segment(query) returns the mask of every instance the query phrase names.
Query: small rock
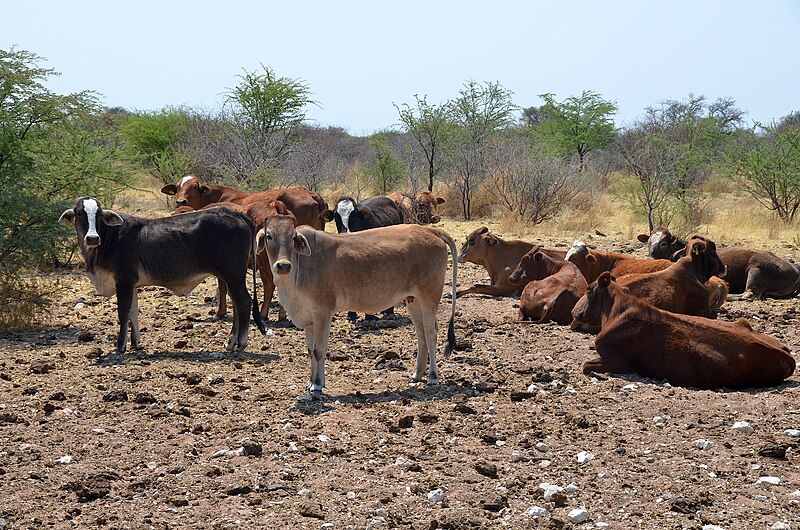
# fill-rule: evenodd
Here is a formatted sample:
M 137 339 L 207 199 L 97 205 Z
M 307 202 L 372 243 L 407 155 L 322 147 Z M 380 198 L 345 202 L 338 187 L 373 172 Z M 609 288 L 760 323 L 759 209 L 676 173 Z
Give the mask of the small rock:
M 773 523 L 773 525 L 769 528 L 772 530 L 791 530 L 791 526 L 787 523 L 780 521 Z
M 203 379 L 201 375 L 195 373 L 191 373 L 186 376 L 186 383 L 189 385 L 193 385 L 191 386 L 197 385 L 202 382 Z
M 188 341 L 184 339 L 181 339 L 174 342 L 173 347 L 178 350 L 183 349 L 188 345 Z
M 771 476 L 763 476 L 758 478 L 756 482 L 757 485 L 778 485 L 781 481 L 779 477 Z
M 539 517 L 546 517 L 548 514 L 548 510 L 542 507 L 534 506 L 527 509 L 524 514 L 528 516 Z
M 243 441 L 241 447 L 243 455 L 248 456 L 253 456 L 258 457 L 263 454 L 263 449 L 261 445 L 257 443 L 248 441 Z
M 572 510 L 568 514 L 568 518 L 572 523 L 577 524 L 585 522 L 589 517 L 588 511 L 582 508 L 577 508 Z
M 211 458 L 229 457 L 242 456 L 244 455 L 244 448 L 240 448 L 235 450 L 225 450 L 225 449 L 217 451 L 211 455 Z
M 369 525 L 369 528 L 378 528 L 384 524 L 385 524 L 385 521 L 381 519 L 376 518 L 371 521 Z
M 348 491 L 346 494 L 346 499 L 350 501 L 352 501 L 356 500 L 357 496 L 355 492 L 351 491 Z
M 50 362 L 39 360 L 37 360 L 30 363 L 30 372 L 34 374 L 45 374 L 51 371 L 55 368 L 54 364 Z
M 128 401 L 128 397 L 127 393 L 123 390 L 116 389 L 112 389 L 112 390 L 103 395 L 102 400 L 108 402 L 117 402 Z
M 321 520 L 325 518 L 324 513 L 320 504 L 307 499 L 303 499 L 297 506 L 298 512 L 301 516 L 308 517 L 316 518 Z
M 214 360 L 220 360 L 225 358 L 225 354 L 220 352 L 213 352 L 209 354 L 209 357 Z
M 578 463 L 582 464 L 589 461 L 593 460 L 596 456 L 591 453 L 592 452 L 582 451 L 577 454 L 577 459 Z
M 312 496 L 312 491 L 309 489 L 305 488 L 298 491 L 298 495 L 307 499 L 310 499 Z
M 226 487 L 225 491 L 226 495 L 231 496 L 248 494 L 252 491 L 251 487 L 247 485 L 237 484 L 233 484 Z
M 495 496 L 488 499 L 486 499 L 482 502 L 482 506 L 484 510 L 497 513 L 508 506 L 507 498 L 503 496 Z
M 141 404 L 145 404 L 156 403 L 157 399 L 153 395 L 148 392 L 140 392 L 133 398 L 134 403 Z
M 77 302 L 73 307 L 74 310 L 80 310 L 84 308 L 85 306 L 86 305 L 82 302 Z
M 404 416 L 399 419 L 398 423 L 398 427 L 402 429 L 408 429 L 413 427 L 414 417 L 413 415 L 407 415 L 409 416 Z
M 78 335 L 77 339 L 79 343 L 91 342 L 95 339 L 95 335 L 92 331 L 86 330 L 81 330 Z
M 769 442 L 763 446 L 759 449 L 758 454 L 761 456 L 779 459 L 785 459 L 788 446 L 782 444 L 778 444 L 771 442 Z
M 708 524 L 702 526 L 702 530 L 725 530 L 721 527 L 716 525 Z
M 317 436 L 317 437 L 320 442 L 329 442 L 330 440 L 331 439 L 327 436 L 323 434 L 321 434 Z
M 634 391 L 638 388 L 636 384 L 632 383 L 631 383 L 622 387 L 623 390 L 630 391 Z
M 604 522 L 596 522 L 595 524 L 596 528 L 603 529 L 607 529 L 611 527 L 612 526 L 608 523 Z
M 670 507 L 671 511 L 684 514 L 694 514 L 700 507 L 698 502 L 692 499 L 684 497 L 679 497 L 673 501 Z
M 573 482 L 574 483 L 570 483 L 565 489 L 566 494 L 572 494 L 578 491 L 579 491 L 579 489 L 578 485 Z
M 750 423 L 743 421 L 733 423 L 732 430 L 746 434 L 753 434 L 754 430 Z
M 434 503 L 443 502 L 445 495 L 444 489 L 438 488 L 428 492 L 427 497 L 429 502 Z
M 224 376 L 216 376 L 210 380 L 210 385 L 215 385 L 224 384 L 225 381 Z
M 552 484 L 543 484 L 539 486 L 544 490 L 543 496 L 546 501 L 550 502 L 554 494 L 561 492 L 563 489 L 562 487 Z
M 482 475 L 492 478 L 498 478 L 498 473 L 497 466 L 493 463 L 481 460 L 475 463 L 474 467 L 476 471 Z
M 550 450 L 550 446 L 548 444 L 541 442 L 540 442 L 535 445 L 535 449 L 543 453 L 544 453 Z
M 566 495 L 562 492 L 556 492 L 551 496 L 551 500 L 556 507 L 561 507 L 566 506 L 568 500 Z
M 785 430 L 784 431 L 784 435 L 791 437 L 800 437 L 800 430 L 796 429 L 787 429 Z
M 707 450 L 715 446 L 715 444 L 713 441 L 704 439 L 698 439 L 693 442 L 694 446 L 702 450 Z
M 64 464 L 68 464 L 72 462 L 73 458 L 71 455 L 65 455 L 58 459 L 58 463 Z

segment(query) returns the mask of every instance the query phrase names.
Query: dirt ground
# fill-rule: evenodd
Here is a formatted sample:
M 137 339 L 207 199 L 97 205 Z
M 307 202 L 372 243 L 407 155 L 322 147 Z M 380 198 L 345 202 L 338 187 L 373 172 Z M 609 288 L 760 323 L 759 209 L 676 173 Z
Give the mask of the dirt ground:
M 414 364 L 415 334 L 403 308 L 381 325 L 349 324 L 342 313 L 333 323 L 326 395 L 317 401 L 303 394 L 309 371 L 302 331 L 273 323 L 266 338 L 252 328 L 247 353 L 226 355 L 223 349 L 231 321 L 213 321 L 215 282 L 210 278 L 186 298 L 152 286 L 139 290 L 144 350 L 123 355 L 110 355 L 116 333 L 115 300 L 95 296 L 88 280 L 77 270 L 58 274 L 60 299 L 40 329 L 0 337 L 0 528 L 400 528 L 431 529 L 492 528 L 739 529 L 800 528 L 800 440 L 791 429 L 800 429 L 800 376 L 796 374 L 780 387 L 743 391 L 698 391 L 625 374 L 596 380 L 582 375 L 579 365 L 592 353 L 593 337 L 552 324 L 516 324 L 516 300 L 472 295 L 458 300 L 458 350 L 448 359 L 440 359 L 442 385 L 431 388 L 407 382 Z M 800 299 L 726 303 L 719 319 L 749 318 L 754 328 L 778 338 L 796 352 L 800 351 Z M 459 283 L 465 286 L 484 279 L 483 269 L 468 263 L 459 270 Z M 630 242 L 605 242 L 607 249 L 632 249 Z M 734 422 L 749 422 L 753 433 L 734 431 Z M 449 300 L 440 304 L 440 323 L 447 320 Z

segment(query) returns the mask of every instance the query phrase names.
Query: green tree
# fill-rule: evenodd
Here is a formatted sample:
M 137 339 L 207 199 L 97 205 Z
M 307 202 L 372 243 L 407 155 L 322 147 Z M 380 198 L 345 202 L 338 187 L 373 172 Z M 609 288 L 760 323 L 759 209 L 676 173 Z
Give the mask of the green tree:
M 438 105 L 428 103 L 426 97 L 415 95 L 416 106 L 413 108 L 405 103 L 400 106 L 394 105 L 398 111 L 401 123 L 405 130 L 410 133 L 422 149 L 427 163 L 428 177 L 428 190 L 433 191 L 434 180 L 444 166 L 446 159 L 442 154 L 450 129 L 449 111 L 451 107 L 446 103 Z
M 369 170 L 377 187 L 378 193 L 385 195 L 397 188 L 402 179 L 405 168 L 401 159 L 393 153 L 388 141 L 387 133 L 381 132 L 370 136 L 369 143 L 376 160 L 369 166 Z
M 594 149 L 604 149 L 613 144 L 616 133 L 612 117 L 617 113 L 617 105 L 613 102 L 605 100 L 597 93 L 585 90 L 580 96 L 567 97 L 563 102 L 556 102 L 554 94 L 548 93 L 539 96 L 546 102 L 535 112 L 528 108 L 524 114 L 526 120 L 534 123 L 538 133 L 557 155 L 564 156 L 577 155 L 581 171 L 585 166 L 585 156 Z
M 121 133 L 140 153 L 149 169 L 164 183 L 173 183 L 187 174 L 192 173 L 195 164 L 191 157 L 181 148 L 180 142 L 185 133 L 188 126 L 189 114 L 187 110 L 179 108 L 166 108 L 159 111 L 146 111 L 129 115 L 122 123 L 120 127 Z

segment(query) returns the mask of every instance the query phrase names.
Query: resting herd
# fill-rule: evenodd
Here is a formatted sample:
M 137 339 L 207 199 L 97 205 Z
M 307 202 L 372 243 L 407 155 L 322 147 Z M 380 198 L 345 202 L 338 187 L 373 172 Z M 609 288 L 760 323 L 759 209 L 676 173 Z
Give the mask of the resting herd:
M 573 329 L 597 334 L 595 341 L 596 356 L 582 364 L 583 373 L 636 373 L 678 385 L 702 388 L 746 388 L 778 385 L 795 371 L 795 361 L 787 346 L 753 329 L 744 318 L 728 324 L 714 319 L 725 300 L 796 296 L 800 290 L 800 267 L 769 252 L 736 247 L 717 248 L 713 241 L 698 235 L 685 241 L 661 227 L 637 238 L 647 246 L 649 260 L 594 249 L 577 239 L 569 249 L 546 249 L 521 240 L 504 240 L 482 227 L 471 232 L 460 250 L 446 231 L 428 225 L 440 221 L 435 209 L 446 200 L 426 191 L 414 197 L 399 192 L 358 201 L 342 196 L 331 210 L 320 195 L 300 187 L 254 192 L 206 184 L 189 175 L 176 184 L 164 185 L 162 192 L 176 197 L 173 215 L 149 220 L 105 210 L 95 197 L 81 197 L 58 221 L 75 225 L 79 247 L 95 290 L 106 297 L 116 294 L 119 325 L 115 353 L 126 351 L 129 327 L 131 348 L 141 348 L 137 286 L 158 285 L 186 295 L 210 274 L 218 278 L 216 317 L 225 316 L 227 295 L 232 298 L 234 319 L 225 349 L 240 352 L 247 345 L 250 314 L 263 334 L 275 290 L 281 307 L 278 319 L 287 317 L 305 333 L 310 363 L 309 393 L 321 394 L 325 386 L 325 365 L 332 318 L 339 311 L 375 313 L 405 304 L 417 336 L 417 359 L 411 381 L 437 385 L 437 311 L 445 285 L 448 261 L 452 261 L 452 287 L 445 357 L 455 346 L 454 322 L 457 298 L 470 294 L 519 297 L 519 320 L 570 325 Z M 469 262 L 485 267 L 491 282 L 456 291 L 458 264 Z M 257 292 L 251 296 L 246 285 L 247 268 L 252 269 L 254 291 L 258 269 L 264 291 L 264 301 L 259 308 Z M 324 232 L 325 222 L 336 222 L 337 235 Z

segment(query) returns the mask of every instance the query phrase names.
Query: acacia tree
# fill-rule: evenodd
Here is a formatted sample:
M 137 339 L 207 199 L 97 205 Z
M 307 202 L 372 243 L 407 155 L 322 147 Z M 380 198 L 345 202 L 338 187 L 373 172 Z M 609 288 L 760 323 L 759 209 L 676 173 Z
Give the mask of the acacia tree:
M 401 123 L 407 132 L 411 134 L 422 149 L 427 162 L 428 182 L 428 190 L 432 192 L 435 178 L 445 165 L 446 158 L 441 154 L 447 141 L 450 122 L 448 118 L 450 107 L 448 103 L 437 105 L 429 104 L 425 96 L 415 95 L 416 109 L 404 103 L 400 106 L 394 105 L 398 111 Z
M 372 149 L 375 160 L 368 168 L 376 185 L 378 193 L 384 195 L 397 188 L 403 176 L 404 168 L 402 160 L 392 152 L 386 132 L 381 132 L 373 135 L 369 138 L 369 144 Z
M 471 207 L 473 195 L 485 177 L 487 153 L 492 140 L 500 130 L 512 124 L 514 111 L 518 108 L 511 102 L 512 92 L 497 83 L 487 82 L 482 84 L 471 80 L 464 84 L 457 98 L 450 103 L 450 115 L 454 125 L 452 141 L 448 143 L 448 157 L 455 171 L 455 178 L 453 184 L 458 193 L 462 203 L 462 212 L 465 220 L 471 219 Z
M 586 154 L 596 149 L 604 149 L 612 145 L 616 134 L 612 118 L 617 113 L 617 105 L 613 102 L 605 100 L 597 93 L 585 90 L 580 96 L 567 97 L 563 102 L 556 102 L 554 94 L 548 93 L 539 96 L 546 102 L 535 112 L 529 108 L 524 115 L 529 122 L 536 123 L 537 131 L 558 155 L 567 156 L 577 155 L 580 169 L 584 170 Z
M 120 131 L 123 135 L 140 153 L 149 169 L 164 183 L 173 183 L 193 171 L 196 162 L 180 147 L 182 139 L 185 135 L 189 121 L 189 111 L 181 108 L 166 108 L 159 111 L 151 112 L 146 111 L 128 115 L 120 125 Z

